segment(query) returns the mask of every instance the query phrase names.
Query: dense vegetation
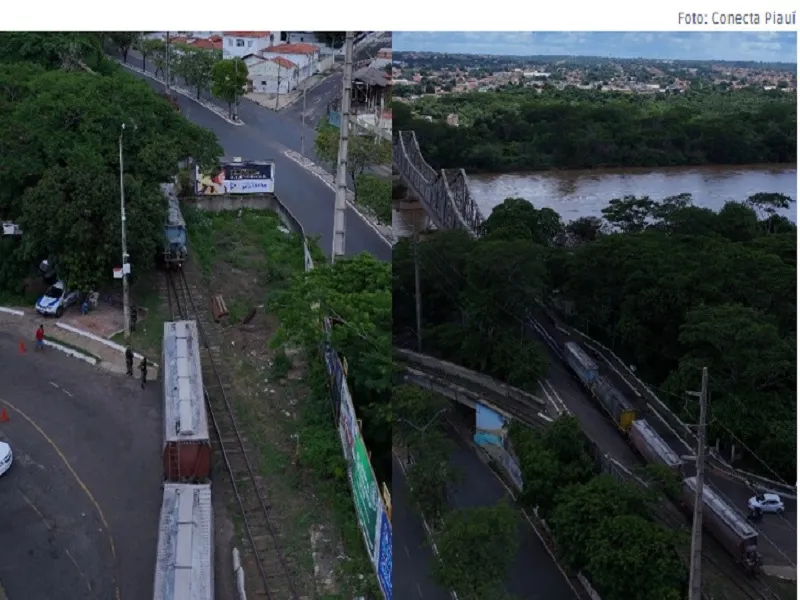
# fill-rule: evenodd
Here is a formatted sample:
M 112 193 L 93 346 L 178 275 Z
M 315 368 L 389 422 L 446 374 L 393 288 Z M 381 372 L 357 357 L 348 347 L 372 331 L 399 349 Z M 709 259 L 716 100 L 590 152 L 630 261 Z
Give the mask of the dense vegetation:
M 718 212 L 692 206 L 688 195 L 656 203 L 646 198 L 614 199 L 603 212 L 605 220 L 584 219 L 565 225 L 551 209 L 538 210 L 522 199 L 508 199 L 486 220 L 482 237 L 476 240 L 458 231 L 441 231 L 419 246 L 424 351 L 522 386 L 533 385 L 548 367 L 540 345 L 526 336 L 521 322 L 542 300 L 559 309 L 569 305 L 571 322 L 609 345 L 638 368 L 640 375 L 661 390 L 658 395 L 688 422 L 697 422 L 696 403 L 686 403 L 684 390 L 697 388 L 702 365 L 710 368 L 710 440 L 720 440 L 723 447 L 745 448 L 747 466 L 774 478 L 776 473 L 786 481 L 795 481 L 796 359 L 796 227 L 789 221 L 770 212 L 790 205 L 787 198 L 777 194 L 755 194 L 741 203 L 729 202 Z M 397 338 L 407 338 L 415 329 L 413 245 L 405 239 L 395 247 L 393 279 L 393 328 Z
M 86 290 L 111 280 L 111 269 L 121 262 L 119 144 L 122 123 L 128 125 L 123 137 L 127 207 L 128 250 L 135 270 L 141 271 L 151 266 L 161 245 L 166 206 L 158 185 L 178 173 L 178 162 L 191 156 L 210 167 L 222 152 L 213 134 L 188 122 L 148 86 L 103 57 L 101 34 L 4 33 L 0 35 L 0 114 L 6 134 L 0 140 L 4 186 L 0 190 L 0 218 L 18 223 L 24 232 L 21 238 L 0 238 L 0 287 L 16 292 L 27 274 L 41 260 L 48 257 L 75 288 Z
M 459 167 L 476 172 L 530 171 L 555 168 L 644 167 L 719 164 L 796 163 L 796 95 L 777 90 L 765 91 L 751 89 L 735 91 L 700 90 L 679 94 L 640 95 L 569 89 L 561 91 L 552 88 L 539 92 L 526 88 L 512 91 L 460 94 L 426 98 L 414 105 L 415 116 L 408 105 L 397 102 L 393 104 L 393 122 L 396 130 L 415 130 L 425 159 L 435 168 Z M 451 113 L 459 114 L 461 127 L 450 127 L 443 121 Z

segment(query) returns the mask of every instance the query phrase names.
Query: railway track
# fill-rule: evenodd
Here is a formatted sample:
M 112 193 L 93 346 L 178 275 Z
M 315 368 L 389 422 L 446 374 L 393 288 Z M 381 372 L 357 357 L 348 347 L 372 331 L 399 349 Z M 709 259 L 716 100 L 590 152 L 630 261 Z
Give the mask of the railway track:
M 200 334 L 201 358 L 203 382 L 211 428 L 216 438 L 217 458 L 221 457 L 230 478 L 233 492 L 240 513 L 242 529 L 246 539 L 245 557 L 249 556 L 256 565 L 258 576 L 247 580 L 247 591 L 250 597 L 265 598 L 269 600 L 301 600 L 291 569 L 286 559 L 278 531 L 270 516 L 270 506 L 263 493 L 251 461 L 222 378 L 217 366 L 219 348 L 212 338 L 213 330 L 207 311 L 198 309 L 198 299 L 202 297 L 188 282 L 183 270 L 166 272 L 166 282 L 169 313 L 172 319 L 196 320 Z

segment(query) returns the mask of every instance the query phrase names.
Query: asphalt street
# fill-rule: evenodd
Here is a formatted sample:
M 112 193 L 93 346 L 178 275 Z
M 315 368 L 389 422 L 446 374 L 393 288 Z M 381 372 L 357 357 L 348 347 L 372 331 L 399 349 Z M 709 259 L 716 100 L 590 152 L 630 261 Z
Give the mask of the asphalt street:
M 180 94 L 175 94 L 183 115 L 192 122 L 213 131 L 217 136 L 226 157 L 236 156 L 254 160 L 274 160 L 276 165 L 276 193 L 281 200 L 300 221 L 307 235 L 321 236 L 320 243 L 322 250 L 329 255 L 331 251 L 335 194 L 333 190 L 318 178 L 284 155 L 284 151 L 288 149 L 301 152 L 301 127 L 297 122 L 278 113 L 266 110 L 248 101 L 243 101 L 240 110 L 240 117 L 246 124 L 242 126 L 231 125 L 216 114 Z M 391 261 L 391 246 L 357 214 L 348 207 L 346 217 L 346 254 L 351 257 L 365 251 L 383 261 Z M 315 160 L 309 148 L 313 148 L 314 130 L 306 127 L 306 156 Z M 135 75 L 143 78 L 157 91 L 164 92 L 164 85 L 149 78 L 131 71 Z M 136 59 L 129 57 L 129 62 L 136 65 Z
M 547 379 L 571 412 L 575 415 L 586 434 L 606 452 L 626 466 L 640 466 L 644 464 L 607 415 L 574 376 L 551 347 L 545 343 L 551 356 L 551 363 Z M 765 558 L 765 564 L 780 565 L 796 562 L 797 550 L 797 537 L 796 530 L 797 508 L 796 500 L 785 498 L 786 512 L 783 516 L 769 515 L 754 526 L 763 534 L 758 546 Z M 722 476 L 715 472 L 709 472 L 709 484 L 743 515 L 747 510 L 747 502 L 757 491 L 739 482 Z M 609 357 L 599 364 L 602 373 L 631 400 L 635 400 L 628 382 L 631 378 L 621 376 L 621 366 Z M 657 418 L 651 416 L 647 420 L 670 444 L 674 451 L 680 455 L 690 454 L 689 450 L 674 438 Z M 569 337 L 542 317 L 538 322 L 559 345 L 570 339 L 582 343 L 586 342 L 577 335 Z M 694 463 L 686 462 L 684 469 L 686 476 L 695 475 Z M 543 339 L 539 333 L 530 334 Z
M 0 505 L 4 511 L 0 526 L 0 545 L 3 549 L 0 577 L 10 600 L 112 600 L 118 596 L 121 600 L 138 600 L 152 595 L 162 482 L 160 459 L 161 422 L 158 386 L 142 391 L 135 381 L 113 375 L 49 348 L 43 354 L 35 353 L 32 347 L 20 355 L 17 335 L 0 332 L 0 377 L 3 383 L 0 399 L 11 420 L 0 424 L 0 439 L 9 443 L 14 453 L 14 465 L 0 480 Z
M 574 594 L 564 576 L 532 528 L 519 512 L 518 527 L 518 540 L 519 547 L 516 558 L 509 570 L 506 587 L 508 592 L 521 600 L 574 600 Z M 469 508 L 494 505 L 502 499 L 508 498 L 508 491 L 489 467 L 477 456 L 475 452 L 452 428 L 450 435 L 457 447 L 451 458 L 452 464 L 464 474 L 464 480 L 453 490 L 452 497 L 455 508 Z
M 437 559 L 430 546 L 419 513 L 410 503 L 408 485 L 403 471 L 398 463 L 397 458 L 393 456 L 392 489 L 393 569 L 392 578 L 393 596 L 405 600 L 420 598 L 427 600 L 451 600 L 450 593 L 433 582 L 430 572 L 431 565 Z

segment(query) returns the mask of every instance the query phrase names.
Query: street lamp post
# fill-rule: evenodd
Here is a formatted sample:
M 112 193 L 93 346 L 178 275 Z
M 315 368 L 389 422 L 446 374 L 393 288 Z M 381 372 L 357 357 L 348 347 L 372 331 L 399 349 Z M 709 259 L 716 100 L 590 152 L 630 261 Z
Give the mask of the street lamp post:
M 122 123 L 119 138 L 119 152 L 120 186 L 121 220 L 122 271 L 123 291 L 124 321 L 124 337 L 126 341 L 130 339 L 130 309 L 128 271 L 129 273 L 126 231 L 126 220 L 125 199 L 124 176 L 123 149 L 123 137 L 125 129 L 125 123 Z

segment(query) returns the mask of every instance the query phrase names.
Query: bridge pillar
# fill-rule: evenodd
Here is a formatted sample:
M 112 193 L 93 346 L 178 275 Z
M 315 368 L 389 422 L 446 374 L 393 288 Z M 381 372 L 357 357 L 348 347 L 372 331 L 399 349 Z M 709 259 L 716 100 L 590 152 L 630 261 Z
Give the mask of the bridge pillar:
M 414 231 L 423 232 L 431 228 L 431 223 L 419 199 L 403 182 L 398 172 L 393 167 L 392 172 L 392 229 L 397 238 L 413 236 Z

